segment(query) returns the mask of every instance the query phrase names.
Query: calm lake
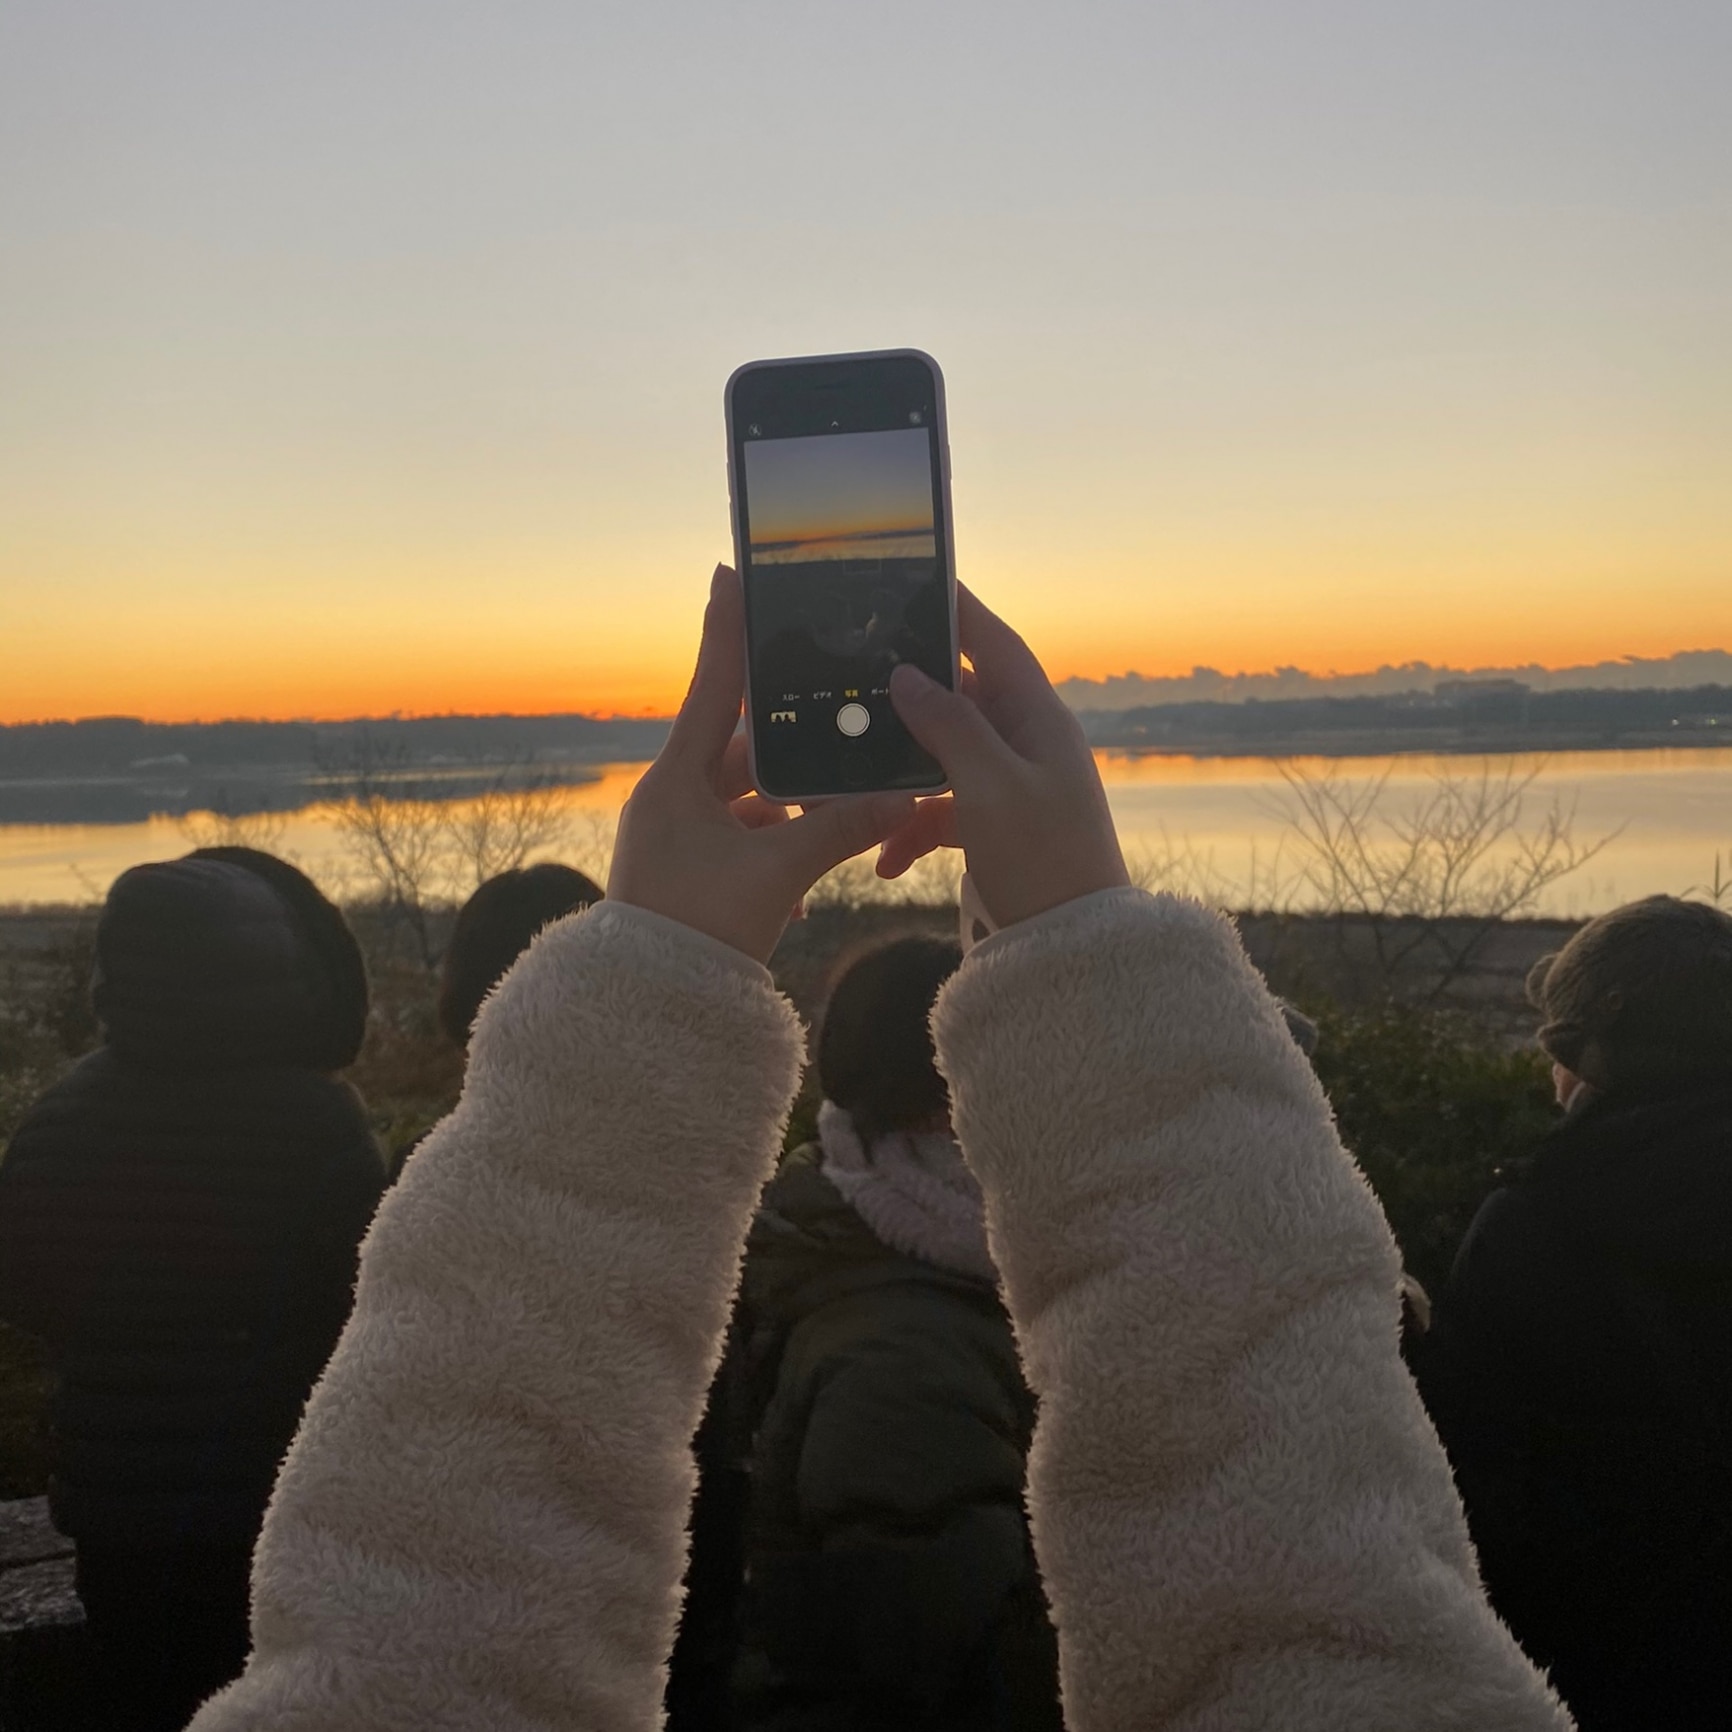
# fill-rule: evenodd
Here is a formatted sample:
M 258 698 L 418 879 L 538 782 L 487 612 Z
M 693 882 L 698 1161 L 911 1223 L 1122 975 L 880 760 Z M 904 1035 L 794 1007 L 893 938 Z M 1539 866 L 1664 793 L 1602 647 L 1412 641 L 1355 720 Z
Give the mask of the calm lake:
M 1326 776 L 1348 801 L 1383 781 L 1377 812 L 1397 824 L 1447 778 L 1460 785 L 1528 778 L 1517 834 L 1531 834 L 1554 804 L 1573 813 L 1572 834 L 1578 844 L 1611 838 L 1593 859 L 1546 891 L 1539 912 L 1580 916 L 1650 892 L 1701 893 L 1717 869 L 1732 875 L 1732 748 L 1469 758 L 1411 756 L 1344 759 L 1197 758 L 1101 753 L 1098 758 L 1129 855 L 1151 871 L 1226 903 L 1305 905 L 1309 895 L 1297 874 L 1306 857 L 1283 813 L 1294 797 L 1283 771 L 1313 781 Z M 126 824 L 0 825 L 0 906 L 95 901 L 127 865 L 176 856 L 198 843 L 197 821 L 162 816 Z M 602 868 L 612 822 L 644 765 L 619 763 L 558 794 L 571 817 L 569 845 L 556 852 L 594 872 Z M 280 818 L 264 842 L 340 893 L 354 878 L 329 806 L 312 806 Z

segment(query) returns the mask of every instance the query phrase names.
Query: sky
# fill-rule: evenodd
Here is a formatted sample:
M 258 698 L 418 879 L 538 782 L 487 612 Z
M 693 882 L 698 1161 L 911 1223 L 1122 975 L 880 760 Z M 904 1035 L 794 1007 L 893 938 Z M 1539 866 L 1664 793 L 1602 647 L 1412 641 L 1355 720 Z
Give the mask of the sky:
M 911 530 L 929 532 L 919 539 L 926 558 L 934 552 L 931 434 L 927 428 L 747 441 L 743 445 L 747 510 L 754 560 L 820 557 L 818 550 L 861 537 L 881 539 L 897 531 L 899 544 Z
M 184 718 L 484 710 L 666 711 L 683 690 L 710 568 L 728 549 L 721 387 L 746 359 L 908 345 L 936 355 L 948 379 L 959 574 L 1023 629 L 1056 677 L 1433 663 L 1549 666 L 1732 645 L 1732 16 L 1724 0 L 1464 0 L 1427 8 L 1357 0 L 1097 4 L 450 0 L 10 0 L 0 11 L 0 720 L 108 713 Z

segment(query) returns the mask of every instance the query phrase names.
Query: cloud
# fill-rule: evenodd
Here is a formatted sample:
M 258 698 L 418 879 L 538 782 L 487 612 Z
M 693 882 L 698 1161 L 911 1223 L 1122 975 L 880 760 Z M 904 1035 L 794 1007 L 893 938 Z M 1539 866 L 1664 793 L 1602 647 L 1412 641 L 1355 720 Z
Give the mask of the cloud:
M 1265 672 L 1229 674 L 1199 666 L 1188 675 L 1147 678 L 1133 671 L 1099 680 L 1075 678 L 1059 683 L 1058 693 L 1071 708 L 1081 711 L 1110 711 L 1177 702 L 1394 694 L 1433 691 L 1442 680 L 1511 678 L 1539 691 L 1587 688 L 1614 689 L 1678 689 L 1715 684 L 1732 684 L 1732 653 L 1720 648 L 1680 652 L 1664 658 L 1629 657 L 1587 665 L 1550 669 L 1536 665 L 1463 669 L 1418 661 L 1359 673 L 1318 675 L 1292 666 Z

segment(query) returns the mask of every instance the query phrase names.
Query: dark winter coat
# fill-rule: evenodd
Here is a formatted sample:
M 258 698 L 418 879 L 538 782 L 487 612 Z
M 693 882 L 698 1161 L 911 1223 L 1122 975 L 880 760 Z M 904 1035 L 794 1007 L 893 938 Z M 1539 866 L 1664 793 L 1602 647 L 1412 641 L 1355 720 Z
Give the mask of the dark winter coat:
M 1732 1088 L 1720 1083 L 1659 1099 L 1599 1098 L 1569 1116 L 1515 1182 L 1491 1196 L 1472 1225 L 1415 1362 L 1423 1392 L 1454 1465 L 1492 1600 L 1533 1658 L 1548 1666 L 1585 1732 L 1636 1726 L 1676 1729 L 1732 1726 Z
M 791 1156 L 767 1190 L 748 1247 L 737 1328 L 757 1431 L 751 1458 L 744 1655 L 736 1683 L 744 1724 L 785 1728 L 1057 1728 L 1056 1651 L 1026 1524 L 1022 1491 L 1035 1407 L 1020 1371 L 1011 1325 L 993 1286 L 888 1249 L 823 1177 L 813 1146 Z
M 221 851 L 127 873 L 111 892 L 98 933 L 97 1003 L 107 1042 L 34 1106 L 0 1161 L 0 1316 L 46 1341 L 54 1361 L 52 1513 L 63 1530 L 82 1543 L 127 1546 L 250 1544 L 307 1395 L 335 1343 L 350 1306 L 358 1246 L 383 1186 L 383 1167 L 355 1091 L 324 1073 L 354 1058 L 367 1003 L 360 958 L 340 917 L 294 869 L 246 851 Z

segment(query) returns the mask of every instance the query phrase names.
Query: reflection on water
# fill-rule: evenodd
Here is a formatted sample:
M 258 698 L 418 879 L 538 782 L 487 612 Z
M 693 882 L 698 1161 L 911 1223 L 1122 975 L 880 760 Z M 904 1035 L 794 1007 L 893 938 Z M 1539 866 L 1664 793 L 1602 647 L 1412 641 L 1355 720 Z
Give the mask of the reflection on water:
M 1292 874 L 1300 860 L 1286 816 L 1294 800 L 1282 767 L 1304 777 L 1332 777 L 1345 792 L 1364 791 L 1382 781 L 1384 811 L 1399 818 L 1435 790 L 1439 778 L 1529 781 L 1522 798 L 1520 833 L 1531 833 L 1553 807 L 1568 815 L 1576 842 L 1606 844 L 1581 870 L 1557 882 L 1543 895 L 1535 913 L 1582 916 L 1646 894 L 1699 891 L 1714 875 L 1717 852 L 1732 868 L 1732 748 L 1707 749 L 1515 754 L 1489 758 L 1418 755 L 1346 759 L 1207 759 L 1097 754 L 1128 854 L 1143 848 L 1156 861 L 1182 854 L 1221 890 L 1221 900 L 1240 906 L 1247 886 L 1293 891 Z
M 1397 813 L 1425 793 L 1439 775 L 1534 775 L 1525 796 L 1524 823 L 1536 819 L 1555 802 L 1572 811 L 1575 836 L 1585 842 L 1617 834 L 1584 869 L 1550 888 L 1542 912 L 1581 915 L 1654 891 L 1685 893 L 1712 878 L 1718 852 L 1732 869 L 1732 748 L 1684 751 L 1587 752 L 1489 760 L 1421 757 L 1287 760 L 1098 754 L 1113 808 L 1132 858 L 1179 864 L 1182 875 L 1215 891 L 1223 900 L 1266 899 L 1270 885 L 1290 884 L 1297 857 L 1281 806 L 1291 798 L 1280 763 L 1310 776 L 1332 775 L 1345 790 L 1362 790 L 1386 778 L 1384 801 Z M 97 900 L 120 871 L 135 863 L 172 857 L 209 838 L 194 824 L 160 816 L 129 824 L 0 825 L 0 904 Z M 594 781 L 558 791 L 572 825 L 564 856 L 594 873 L 607 830 L 643 767 L 642 763 L 605 766 Z M 262 841 L 341 894 L 355 878 L 329 806 L 313 806 L 281 819 Z M 448 809 L 460 817 L 467 803 L 457 800 Z

